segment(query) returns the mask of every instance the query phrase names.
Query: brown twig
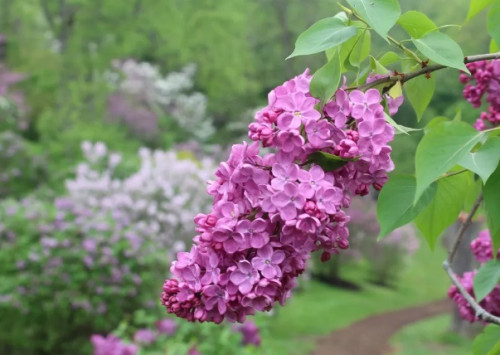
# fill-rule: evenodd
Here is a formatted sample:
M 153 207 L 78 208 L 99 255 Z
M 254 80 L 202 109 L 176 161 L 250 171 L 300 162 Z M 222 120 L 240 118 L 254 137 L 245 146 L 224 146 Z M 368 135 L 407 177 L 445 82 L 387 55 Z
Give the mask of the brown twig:
M 478 209 L 482 201 L 483 197 L 482 192 L 475 202 L 470 212 L 465 221 L 460 227 L 457 233 L 457 235 L 449 253 L 447 261 L 452 264 L 454 258 L 462 239 L 465 232 L 471 223 L 474 215 Z
M 489 323 L 500 325 L 500 318 L 488 312 L 478 304 L 472 295 L 469 294 L 457 277 L 452 268 L 452 262 L 460 244 L 465 231 L 470 226 L 473 217 L 480 205 L 483 199 L 483 195 L 480 193 L 465 221 L 463 222 L 458 231 L 447 260 L 443 261 L 443 267 L 447 273 L 452 282 L 460 293 L 475 312 L 476 317 L 479 319 Z
M 382 84 L 395 82 L 400 81 L 402 84 L 421 75 L 426 75 L 438 70 L 444 69 L 449 67 L 444 65 L 438 64 L 430 65 L 415 71 L 396 75 L 388 75 L 382 78 L 373 81 L 359 86 L 348 87 L 347 90 L 352 90 L 356 89 L 361 90 L 365 90 Z M 470 63 L 478 61 L 496 59 L 500 59 L 500 52 L 495 53 L 476 55 L 464 57 L 464 63 Z
M 476 317 L 486 322 L 494 324 L 500 325 L 500 318 L 495 316 L 488 312 L 478 304 L 474 298 L 467 292 L 455 274 L 448 260 L 443 262 L 443 267 L 447 273 L 452 282 L 460 293 L 465 299 L 475 312 Z

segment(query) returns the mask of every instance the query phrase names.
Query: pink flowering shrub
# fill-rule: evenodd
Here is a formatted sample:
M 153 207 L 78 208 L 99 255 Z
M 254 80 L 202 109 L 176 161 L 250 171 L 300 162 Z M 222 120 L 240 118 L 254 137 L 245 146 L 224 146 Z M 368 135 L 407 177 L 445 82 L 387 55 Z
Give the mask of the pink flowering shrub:
M 141 150 L 139 157 L 140 167 L 124 176 L 118 176 L 121 156 L 107 150 L 105 144 L 84 143 L 86 160 L 77 167 L 74 179 L 67 181 L 67 194 L 46 203 L 44 199 L 29 198 L 21 201 L 0 200 L 0 259 L 3 281 L 0 291 L 0 310 L 20 314 L 7 319 L 17 318 L 26 332 L 16 332 L 17 336 L 29 334 L 40 341 L 31 342 L 28 346 L 39 346 L 49 337 L 55 343 L 48 345 L 53 353 L 64 353 L 64 346 L 72 347 L 90 332 L 109 332 L 128 314 L 138 309 L 150 309 L 158 303 L 156 294 L 151 292 L 175 251 L 182 249 L 193 226 L 192 217 L 196 211 L 207 209 L 210 202 L 204 192 L 204 182 L 212 168 L 211 160 L 198 161 L 178 158 L 175 152 Z M 11 343 L 16 340 L 10 334 L 9 325 L 2 326 L 0 319 L 1 340 Z M 70 333 L 74 342 L 63 341 Z M 32 316 L 37 322 L 28 321 Z M 36 308 L 33 304 L 43 305 Z
M 470 76 L 464 73 L 460 75 L 459 79 L 461 83 L 466 84 L 463 93 L 464 98 L 474 106 L 472 107 L 479 108 L 482 104 L 482 100 L 485 95 L 488 106 L 487 110 L 481 113 L 474 126 L 478 130 L 483 130 L 488 128 L 488 126 L 496 126 L 500 124 L 500 60 L 493 60 L 491 61 L 480 61 L 466 64 L 471 74 Z
M 488 230 L 484 230 L 479 233 L 479 237 L 472 241 L 470 245 L 472 251 L 475 257 L 480 263 L 484 263 L 492 259 L 493 259 L 492 244 L 491 238 Z M 455 285 L 452 285 L 448 291 L 448 296 L 457 304 L 461 317 L 470 322 L 478 321 L 474 310 L 458 290 Z M 500 286 L 496 284 L 495 288 L 478 304 L 488 312 L 496 316 L 500 316 Z M 465 272 L 462 277 L 458 276 L 457 277 L 467 292 L 473 297 L 475 297 L 473 288 L 474 282 L 474 278 L 477 272 L 476 270 L 468 272 Z
M 151 323 L 153 316 L 145 316 L 142 311 L 136 311 L 131 322 L 125 321 L 111 334 L 105 337 L 96 333 L 90 337 L 94 355 L 108 354 L 129 355 L 143 354 L 143 355 L 164 353 L 166 349 L 169 354 L 198 354 L 207 355 L 230 354 L 245 354 L 256 353 L 252 351 L 261 345 L 260 332 L 255 323 L 249 322 L 234 327 L 222 326 L 217 326 L 213 324 L 194 324 L 186 322 L 177 322 L 171 318 L 167 318 Z
M 180 252 L 170 269 L 174 277 L 165 281 L 163 288 L 162 301 L 168 312 L 192 321 L 220 323 L 224 320 L 243 322 L 247 315 L 270 310 L 276 301 L 284 304 L 296 283 L 296 279 L 304 270 L 312 251 L 320 251 L 326 257 L 349 247 L 348 215 L 346 211 L 353 195 L 368 195 L 370 185 L 379 191 L 387 180 L 387 172 L 392 170 L 391 147 L 387 144 L 393 139 L 394 128 L 386 122 L 380 92 L 374 88 L 364 92 L 357 90 L 349 92 L 341 87 L 320 113 L 316 108 L 319 101 L 309 94 L 310 75 L 307 71 L 269 92 L 269 105 L 258 112 L 254 122 L 249 125 L 249 136 L 255 143 L 234 145 L 228 160 L 220 164 L 216 172 L 216 180 L 209 183 L 208 192 L 213 198 L 213 208 L 210 214 L 199 214 L 195 219 L 198 234 L 190 251 Z M 261 153 L 260 147 L 269 148 L 266 153 Z
M 137 346 L 130 344 L 123 343 L 120 339 L 113 335 L 109 335 L 105 337 L 95 334 L 97 335 L 92 335 L 91 340 L 94 349 L 93 354 L 96 355 L 133 355 L 137 354 Z

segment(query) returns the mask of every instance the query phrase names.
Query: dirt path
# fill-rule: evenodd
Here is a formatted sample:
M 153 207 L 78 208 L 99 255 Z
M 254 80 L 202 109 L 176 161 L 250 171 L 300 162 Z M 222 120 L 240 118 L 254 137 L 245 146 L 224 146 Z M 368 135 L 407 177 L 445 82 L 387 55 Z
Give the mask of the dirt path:
M 354 323 L 347 327 L 334 332 L 320 339 L 314 355 L 381 355 L 389 353 L 391 350 L 389 343 L 390 337 L 404 326 L 422 319 L 448 312 L 452 310 L 452 303 L 448 300 L 443 300 L 420 306 L 385 313 L 373 316 Z

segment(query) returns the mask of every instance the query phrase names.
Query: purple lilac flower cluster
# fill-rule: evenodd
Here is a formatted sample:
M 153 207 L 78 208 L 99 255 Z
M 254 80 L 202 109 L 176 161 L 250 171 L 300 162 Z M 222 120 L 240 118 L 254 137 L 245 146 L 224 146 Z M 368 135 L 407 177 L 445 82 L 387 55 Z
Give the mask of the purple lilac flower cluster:
M 461 72 L 459 79 L 461 83 L 466 84 L 463 93 L 464 98 L 472 104 L 474 108 L 479 108 L 482 103 L 482 98 L 486 93 L 486 101 L 489 105 L 487 111 L 481 113 L 474 126 L 477 130 L 483 130 L 488 128 L 487 123 L 492 126 L 496 126 L 500 124 L 500 60 L 494 60 L 490 61 L 480 61 L 466 64 L 471 74 L 470 76 Z
M 493 247 L 491 237 L 488 229 L 479 232 L 478 237 L 471 242 L 470 247 L 476 259 L 481 263 L 485 263 L 493 258 Z M 500 249 L 497 253 L 497 258 L 500 251 Z
M 485 263 L 493 258 L 493 250 L 491 238 L 488 230 L 484 230 L 479 233 L 478 238 L 472 241 L 470 247 L 476 259 L 481 263 Z M 470 322 L 473 322 L 478 320 L 474 311 L 470 305 L 460 293 L 455 285 L 452 285 L 448 291 L 448 296 L 457 304 L 461 317 Z M 500 316 L 500 286 L 496 285 L 494 289 L 478 304 L 493 315 Z M 474 280 L 477 270 L 465 272 L 462 277 L 457 276 L 459 280 L 462 284 L 466 291 L 474 297 L 474 289 L 473 291 Z
M 262 341 L 260 336 L 260 332 L 258 327 L 253 321 L 247 321 L 243 324 L 234 326 L 234 331 L 239 331 L 242 335 L 242 345 L 249 345 L 260 346 Z
M 269 105 L 258 112 L 254 122 L 249 125 L 249 136 L 255 143 L 234 145 L 228 161 L 221 163 L 216 172 L 217 180 L 209 183 L 208 192 L 213 198 L 213 209 L 211 213 L 197 215 L 195 219 L 198 234 L 194 239 L 195 243 L 189 252 L 180 252 L 170 269 L 175 278 L 167 279 L 163 287 L 162 301 L 168 312 L 192 321 L 210 321 L 218 323 L 224 320 L 243 322 L 246 316 L 257 311 L 269 311 L 277 300 L 283 305 L 296 283 L 297 276 L 303 272 L 312 251 L 322 250 L 326 261 L 332 253 L 349 247 L 347 225 L 349 217 L 344 210 L 350 205 L 351 195 L 367 195 L 371 185 L 379 191 L 387 180 L 387 172 L 393 169 L 388 142 L 393 139 L 394 128 L 386 122 L 381 94 L 375 88 L 365 91 L 339 89 L 320 113 L 316 109 L 318 101 L 309 94 L 310 76 L 307 71 L 269 92 Z M 317 152 L 331 154 L 347 163 L 339 169 L 328 171 L 310 161 L 311 154 Z M 259 155 L 259 145 L 273 149 L 271 153 Z
M 126 337 L 119 338 L 113 334 L 105 336 L 98 334 L 94 334 L 90 337 L 93 347 L 93 355 L 134 355 L 140 352 L 141 354 L 158 353 L 158 350 L 166 348 L 172 350 L 174 344 L 191 342 L 192 334 L 189 334 L 195 329 L 184 323 L 179 331 L 179 326 L 172 318 L 166 318 L 156 322 L 153 329 L 148 327 L 135 330 L 130 335 L 130 340 Z M 231 330 L 228 328 L 211 328 L 215 330 L 219 333 L 213 333 L 207 336 L 213 336 L 220 335 L 219 330 L 226 331 L 228 336 L 233 332 L 241 334 L 241 339 L 238 343 L 236 336 L 230 346 L 242 346 L 252 345 L 257 347 L 261 345 L 260 331 L 256 324 L 248 320 L 244 324 L 233 326 Z M 187 354 L 203 354 L 195 345 L 185 349 Z M 226 353 L 231 353 L 224 349 L 218 348 L 217 350 Z M 225 339 L 226 343 L 228 339 L 226 335 Z M 197 340 L 203 342 L 203 338 Z
M 404 100 L 404 96 L 402 95 L 393 98 L 389 93 L 385 93 L 383 96 L 387 105 L 387 108 L 390 116 L 395 115 L 398 111 L 400 106 L 403 104 Z M 391 72 L 388 74 L 378 74 L 370 73 L 367 78 L 365 82 L 370 83 L 382 78 L 386 77 L 389 75 L 395 75 L 395 73 Z
M 176 333 L 178 326 L 174 320 L 167 318 L 157 321 L 156 324 L 156 329 L 142 328 L 137 330 L 133 335 L 133 343 L 127 343 L 113 334 L 109 334 L 107 337 L 97 334 L 91 335 L 91 341 L 94 349 L 93 354 L 96 355 L 134 355 L 139 351 L 140 347 L 149 347 L 163 336 L 171 337 Z
M 135 355 L 138 350 L 137 345 L 124 343 L 121 339 L 111 334 L 106 337 L 96 334 L 97 335 L 92 335 L 91 340 L 94 348 L 93 355 Z

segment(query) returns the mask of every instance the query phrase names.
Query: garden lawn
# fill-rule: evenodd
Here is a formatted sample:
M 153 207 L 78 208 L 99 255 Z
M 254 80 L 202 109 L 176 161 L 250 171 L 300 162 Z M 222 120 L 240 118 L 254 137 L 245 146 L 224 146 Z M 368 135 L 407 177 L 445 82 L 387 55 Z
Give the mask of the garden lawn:
M 388 311 L 412 306 L 445 298 L 449 282 L 445 273 L 440 265 L 446 256 L 446 252 L 441 248 L 436 248 L 436 252 L 431 252 L 426 245 L 422 245 L 419 251 L 410 259 L 402 272 L 395 288 L 389 288 L 376 286 L 367 282 L 367 271 L 362 264 L 360 267 L 345 268 L 341 276 L 362 286 L 360 291 L 351 291 L 330 286 L 313 280 L 307 284 L 302 292 L 295 292 L 285 307 L 277 307 L 274 316 L 262 314 L 257 317 L 257 323 L 263 326 L 263 350 L 270 354 L 306 354 L 314 348 L 317 337 L 347 326 L 354 322 L 372 315 Z
M 463 337 L 457 334 L 448 331 L 451 321 L 451 315 L 442 315 L 444 316 L 435 317 L 415 323 L 404 328 L 391 338 L 391 346 L 396 350 L 390 355 L 426 355 L 430 354 L 437 355 L 446 355 L 450 354 L 457 355 L 468 355 L 472 353 L 472 340 Z

